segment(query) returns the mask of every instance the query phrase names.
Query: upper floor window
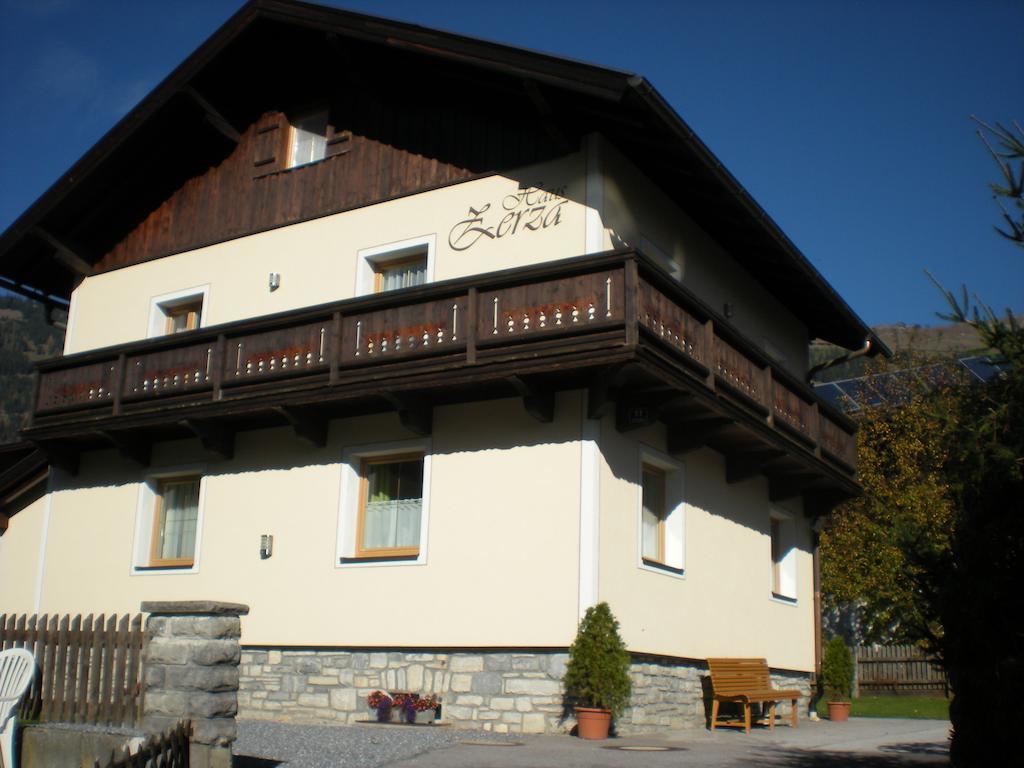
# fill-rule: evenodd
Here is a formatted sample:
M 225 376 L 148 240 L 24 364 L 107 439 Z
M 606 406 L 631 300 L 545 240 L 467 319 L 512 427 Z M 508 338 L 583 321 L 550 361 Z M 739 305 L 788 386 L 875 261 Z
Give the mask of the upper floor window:
M 327 124 L 328 120 L 327 109 L 302 114 L 292 119 L 291 125 L 287 163 L 288 168 L 304 165 L 324 159 L 326 155 L 327 143 Z
M 426 283 L 427 265 L 427 254 L 425 249 L 421 252 L 406 256 L 399 256 L 390 260 L 374 261 L 375 285 L 375 292 L 380 292 L 417 286 Z
M 148 334 L 150 338 L 189 331 L 202 327 L 205 323 L 206 306 L 209 286 L 199 286 L 153 297 L 151 304 Z
M 202 299 L 191 301 L 178 305 L 170 306 L 165 308 L 165 333 L 169 335 L 199 328 L 199 319 L 202 309 Z
M 433 281 L 434 267 L 435 235 L 428 235 L 360 250 L 358 260 L 356 294 L 363 295 L 419 286 Z

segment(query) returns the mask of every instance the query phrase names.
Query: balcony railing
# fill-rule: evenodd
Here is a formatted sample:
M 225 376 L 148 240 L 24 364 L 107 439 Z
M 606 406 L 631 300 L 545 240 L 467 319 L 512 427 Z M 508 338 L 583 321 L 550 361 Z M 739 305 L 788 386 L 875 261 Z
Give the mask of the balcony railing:
M 530 359 L 561 354 L 582 344 L 623 349 L 653 346 L 689 377 L 693 387 L 724 398 L 794 444 L 852 474 L 856 456 L 852 422 L 816 398 L 808 386 L 781 369 L 721 318 L 641 255 L 631 252 L 573 259 L 476 276 L 250 320 L 58 358 L 39 365 L 33 427 L 28 432 L 89 417 L 115 417 L 193 403 L 218 403 L 278 391 L 326 387 L 337 391 L 349 382 L 416 370 L 416 363 L 471 369 L 493 359 Z

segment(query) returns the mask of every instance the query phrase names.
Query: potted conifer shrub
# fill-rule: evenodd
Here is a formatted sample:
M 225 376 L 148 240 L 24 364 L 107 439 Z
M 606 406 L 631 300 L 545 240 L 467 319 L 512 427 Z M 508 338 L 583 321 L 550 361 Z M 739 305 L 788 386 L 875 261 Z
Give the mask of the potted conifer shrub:
M 621 714 L 628 703 L 631 690 L 629 671 L 630 656 L 618 632 L 619 625 L 606 602 L 602 602 L 588 609 L 579 627 L 577 635 L 569 651 L 569 658 L 563 680 L 566 696 L 575 709 L 579 737 L 587 739 L 607 739 L 612 717 Z
M 829 720 L 835 722 L 847 721 L 849 714 L 853 672 L 853 659 L 849 649 L 840 637 L 834 635 L 826 646 L 822 662 L 822 678 L 828 702 Z

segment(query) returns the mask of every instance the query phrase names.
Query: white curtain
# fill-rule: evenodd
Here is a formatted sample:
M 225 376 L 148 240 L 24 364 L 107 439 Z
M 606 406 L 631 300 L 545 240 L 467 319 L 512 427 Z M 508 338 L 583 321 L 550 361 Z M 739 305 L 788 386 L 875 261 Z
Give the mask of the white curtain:
M 416 261 L 390 267 L 384 267 L 381 271 L 381 290 L 386 291 L 422 285 L 426 282 L 426 266 L 425 262 Z

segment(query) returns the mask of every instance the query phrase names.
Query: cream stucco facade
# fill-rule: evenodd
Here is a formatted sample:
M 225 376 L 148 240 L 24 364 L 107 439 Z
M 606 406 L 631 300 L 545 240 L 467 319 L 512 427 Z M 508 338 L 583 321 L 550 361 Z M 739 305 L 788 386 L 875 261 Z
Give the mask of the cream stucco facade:
M 201 597 L 246 603 L 243 642 L 252 646 L 566 648 L 587 605 L 606 599 L 616 613 L 632 651 L 686 659 L 720 656 L 765 656 L 773 667 L 808 673 L 814 666 L 811 532 L 798 503 L 772 508 L 763 477 L 727 485 L 723 457 L 706 448 L 678 460 L 667 456 L 663 425 L 620 434 L 612 418 L 588 420 L 585 391 L 559 393 L 553 423 L 537 423 L 515 399 L 436 407 L 431 436 L 415 437 L 391 414 L 333 420 L 324 447 L 312 447 L 286 428 L 239 433 L 233 459 L 217 458 L 194 440 L 158 443 L 145 470 L 109 450 L 85 453 L 77 477 L 52 470 L 49 495 L 19 513 L 0 542 L 0 604 L 3 610 L 49 612 L 134 611 L 142 601 Z M 807 329 L 612 146 L 595 135 L 568 158 L 503 175 L 492 175 L 90 276 L 74 291 L 65 351 L 80 352 L 144 338 L 154 331 L 153 312 L 161 297 L 202 294 L 204 327 L 319 304 L 370 292 L 365 259 L 410 242 L 429 251 L 428 278 L 435 281 L 628 246 L 652 249 L 668 271 L 714 308 L 730 303 L 737 327 L 757 343 L 764 340 L 795 375 L 805 370 Z M 353 512 L 351 457 L 382 446 L 397 451 L 408 445 L 428 455 L 420 555 L 412 562 L 350 562 L 345 557 Z M 187 569 L 146 568 L 154 477 L 184 472 L 202 475 L 195 563 Z M 640 470 L 647 457 L 673 476 L 672 569 L 651 568 L 640 557 Z M 771 515 L 785 518 L 792 530 L 792 600 L 772 597 Z M 260 536 L 274 536 L 273 556 L 260 559 Z M 268 290 L 268 274 L 280 273 L 280 288 Z

